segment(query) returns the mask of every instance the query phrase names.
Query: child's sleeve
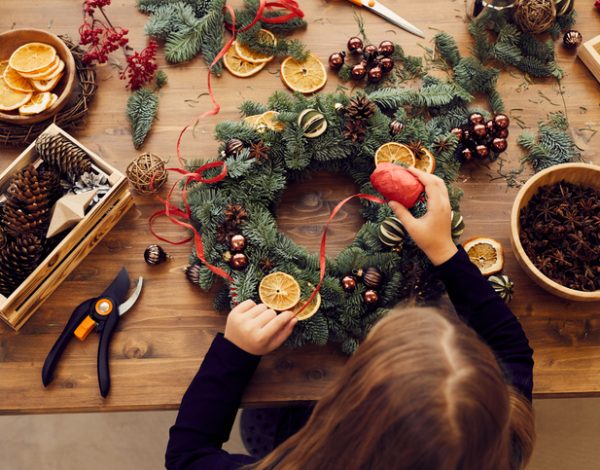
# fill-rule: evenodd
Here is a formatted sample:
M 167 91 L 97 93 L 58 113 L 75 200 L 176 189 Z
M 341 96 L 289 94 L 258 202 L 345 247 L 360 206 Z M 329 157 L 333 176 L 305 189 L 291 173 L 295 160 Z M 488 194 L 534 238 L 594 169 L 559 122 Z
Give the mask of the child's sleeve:
M 170 470 L 195 469 L 222 469 L 235 468 L 254 462 L 249 456 L 229 454 L 220 447 L 227 441 L 244 391 L 252 377 L 260 361 L 260 357 L 245 352 L 226 339 L 219 333 L 213 341 L 198 372 L 183 397 L 175 424 L 171 428 L 166 454 L 166 468 Z
M 459 316 L 491 347 L 503 368 L 508 379 L 528 400 L 532 400 L 533 376 L 533 351 L 530 347 L 526 336 L 518 320 L 506 304 L 494 290 L 476 266 L 471 262 L 463 248 L 459 246 L 458 251 L 451 259 L 436 268 L 438 274 L 445 286 Z

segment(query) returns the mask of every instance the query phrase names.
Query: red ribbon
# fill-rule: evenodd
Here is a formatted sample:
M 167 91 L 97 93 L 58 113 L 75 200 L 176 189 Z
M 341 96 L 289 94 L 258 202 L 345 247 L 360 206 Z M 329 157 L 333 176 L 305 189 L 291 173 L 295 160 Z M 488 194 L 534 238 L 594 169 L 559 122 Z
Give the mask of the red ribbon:
M 211 83 L 211 72 L 216 63 L 223 58 L 235 40 L 238 32 L 246 31 L 255 25 L 258 21 L 271 24 L 283 23 L 295 18 L 302 18 L 304 14 L 295 0 L 282 0 L 271 2 L 260 0 L 257 12 L 252 22 L 237 31 L 235 12 L 231 6 L 225 5 L 223 10 L 230 13 L 232 23 L 225 26 L 231 31 L 232 36 L 227 42 L 211 63 L 208 70 L 207 84 L 210 98 L 213 104 L 213 109 L 207 111 L 198 116 L 193 123 L 186 125 L 179 134 L 176 147 L 177 153 L 177 159 L 182 168 L 167 168 L 167 171 L 172 171 L 183 175 L 171 188 L 166 199 L 159 198 L 166 208 L 156 212 L 149 218 L 150 231 L 158 239 L 167 243 L 178 245 L 186 243 L 193 239 L 197 256 L 204 265 L 214 273 L 230 282 L 234 281 L 232 277 L 222 269 L 212 265 L 206 259 L 201 235 L 191 223 L 191 210 L 187 198 L 187 189 L 189 184 L 193 182 L 208 184 L 215 183 L 224 179 L 227 174 L 227 168 L 225 163 L 221 161 L 213 162 L 203 165 L 190 173 L 185 169 L 185 163 L 181 157 L 181 142 L 184 135 L 190 127 L 205 117 L 218 114 L 220 110 L 220 106 L 215 98 Z M 192 231 L 193 236 L 177 241 L 173 241 L 159 235 L 154 230 L 153 223 L 159 216 L 165 216 L 173 223 Z M 181 191 L 185 210 L 181 210 L 171 202 L 174 190 L 182 180 L 186 180 Z M 274 17 L 264 17 L 265 10 L 272 11 L 278 9 L 291 12 L 286 15 Z M 221 167 L 221 172 L 213 178 L 204 178 L 203 174 L 206 170 Z M 150 182 L 153 186 L 154 176 Z
M 320 271 L 319 281 L 313 292 L 302 308 L 296 313 L 296 316 L 300 314 L 313 300 L 320 290 L 326 271 L 326 246 L 327 232 L 330 224 L 341 209 L 345 204 L 354 198 L 358 198 L 370 201 L 371 202 L 382 204 L 386 203 L 386 201 L 376 196 L 362 193 L 359 193 L 354 195 L 350 196 L 339 202 L 333 210 L 324 229 L 321 240 L 319 257 Z

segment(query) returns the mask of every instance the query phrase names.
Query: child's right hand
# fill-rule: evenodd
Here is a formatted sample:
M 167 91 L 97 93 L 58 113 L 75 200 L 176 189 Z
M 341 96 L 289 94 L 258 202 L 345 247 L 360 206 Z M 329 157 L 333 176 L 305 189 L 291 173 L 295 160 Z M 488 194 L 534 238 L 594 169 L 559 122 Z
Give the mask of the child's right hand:
M 390 200 L 389 205 L 417 245 L 427 256 L 434 265 L 440 265 L 449 259 L 457 252 L 457 248 L 452 239 L 451 232 L 451 207 L 447 189 L 442 179 L 438 177 L 413 168 L 406 169 L 417 177 L 425 187 L 427 198 L 427 212 L 422 218 L 416 218 L 403 206 L 397 202 Z
M 251 300 L 246 300 L 233 308 L 227 318 L 224 337 L 243 350 L 251 354 L 261 356 L 269 353 L 278 348 L 289 337 L 298 320 L 291 311 L 286 311 L 278 314 L 263 304 L 257 304 Z

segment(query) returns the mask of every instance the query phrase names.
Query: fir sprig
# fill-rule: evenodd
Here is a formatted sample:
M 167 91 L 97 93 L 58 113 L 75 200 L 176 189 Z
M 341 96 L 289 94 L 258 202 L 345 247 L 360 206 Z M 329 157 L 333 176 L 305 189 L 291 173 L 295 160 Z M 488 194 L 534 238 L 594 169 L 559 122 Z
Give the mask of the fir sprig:
M 129 98 L 127 104 L 127 114 L 131 124 L 134 147 L 139 150 L 145 140 L 150 130 L 157 113 L 158 105 L 159 100 L 157 94 L 151 89 L 145 87 L 137 90 Z

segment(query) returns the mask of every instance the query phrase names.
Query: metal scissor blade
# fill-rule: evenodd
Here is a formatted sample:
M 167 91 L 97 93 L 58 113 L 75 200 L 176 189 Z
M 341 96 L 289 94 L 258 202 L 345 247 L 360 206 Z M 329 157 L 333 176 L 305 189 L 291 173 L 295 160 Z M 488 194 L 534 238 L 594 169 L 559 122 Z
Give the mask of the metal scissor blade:
M 423 32 L 418 28 L 411 23 L 407 21 L 391 10 L 378 2 L 374 2 L 374 6 L 370 6 L 369 2 L 363 2 L 363 6 L 386 19 L 392 23 L 405 30 L 420 37 L 424 38 L 425 36 Z
M 119 316 L 121 316 L 131 309 L 138 299 L 142 289 L 143 285 L 143 279 L 140 275 L 136 287 L 134 291 L 128 300 L 119 305 Z

